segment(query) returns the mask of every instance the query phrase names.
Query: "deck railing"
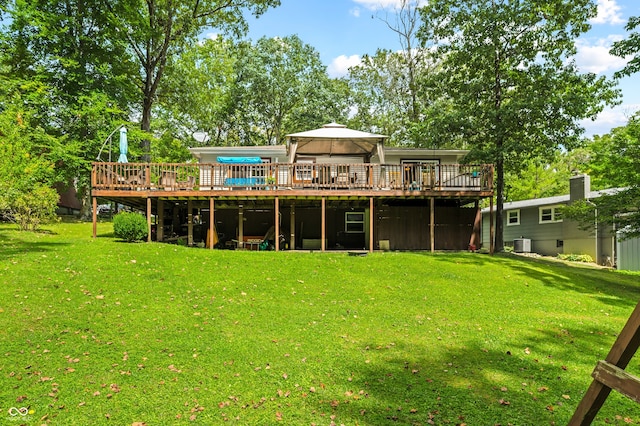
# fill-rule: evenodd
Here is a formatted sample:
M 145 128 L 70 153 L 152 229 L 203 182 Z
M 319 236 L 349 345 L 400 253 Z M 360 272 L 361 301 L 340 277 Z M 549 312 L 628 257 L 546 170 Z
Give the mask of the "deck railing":
M 258 190 L 287 189 L 346 190 L 465 191 L 491 191 L 493 187 L 493 165 L 443 164 L 401 164 L 387 165 L 364 163 L 349 164 L 295 163 L 234 164 L 200 163 L 117 163 L 95 162 L 92 171 L 92 188 L 100 190 L 161 190 L 168 191 L 197 190 L 201 191 L 243 189 Z

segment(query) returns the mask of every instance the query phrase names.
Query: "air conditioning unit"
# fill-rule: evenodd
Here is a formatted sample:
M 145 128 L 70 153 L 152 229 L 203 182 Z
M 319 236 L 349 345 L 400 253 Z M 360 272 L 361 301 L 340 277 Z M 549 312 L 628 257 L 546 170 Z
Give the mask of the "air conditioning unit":
M 514 239 L 514 252 L 519 253 L 530 253 L 531 251 L 531 239 L 520 238 L 518 239 Z

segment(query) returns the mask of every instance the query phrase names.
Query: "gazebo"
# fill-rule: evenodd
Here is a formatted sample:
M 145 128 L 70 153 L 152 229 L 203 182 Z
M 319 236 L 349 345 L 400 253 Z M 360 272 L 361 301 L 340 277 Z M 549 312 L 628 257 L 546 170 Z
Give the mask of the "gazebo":
M 321 128 L 313 130 L 286 135 L 288 146 L 289 162 L 294 163 L 297 155 L 348 155 L 363 156 L 366 162 L 370 162 L 371 157 L 377 153 L 380 164 L 385 164 L 384 153 L 384 141 L 388 136 L 349 129 L 344 125 L 333 122 L 325 125 Z

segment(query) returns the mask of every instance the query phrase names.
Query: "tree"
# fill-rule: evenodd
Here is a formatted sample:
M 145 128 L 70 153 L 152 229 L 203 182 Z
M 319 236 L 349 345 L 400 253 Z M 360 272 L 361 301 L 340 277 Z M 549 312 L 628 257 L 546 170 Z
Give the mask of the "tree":
M 231 31 L 238 34 L 246 30 L 246 23 L 243 14 L 247 9 L 257 16 L 263 13 L 270 7 L 274 7 L 280 4 L 280 0 L 203 0 L 199 1 L 179 0 L 174 1 L 164 0 L 158 1 L 120 0 L 113 2 L 105 2 L 109 10 L 109 19 L 112 26 L 118 30 L 119 38 L 115 41 L 127 43 L 133 60 L 137 61 L 139 66 L 138 83 L 140 104 L 141 130 L 150 132 L 152 112 L 158 90 L 168 61 L 194 40 L 204 28 L 217 28 Z M 146 162 L 150 160 L 150 143 L 147 139 L 143 144 Z
M 157 110 L 159 116 L 167 122 L 163 124 L 176 139 L 194 143 L 193 133 L 200 132 L 207 137 L 203 142 L 209 145 L 221 145 L 229 134 L 229 115 L 232 110 L 232 97 L 236 81 L 237 46 L 232 42 L 219 36 L 214 39 L 206 39 L 187 48 L 179 55 L 174 56 L 167 66 L 166 77 L 158 92 L 159 106 Z
M 238 126 L 238 133 L 245 137 L 240 144 L 281 144 L 286 133 L 300 130 L 313 125 L 325 124 L 328 115 L 334 121 L 347 116 L 348 108 L 339 85 L 332 83 L 321 60 L 318 52 L 312 47 L 306 44 L 297 36 L 291 36 L 259 39 L 255 45 L 249 46 L 241 51 L 237 65 L 236 89 L 234 94 L 235 120 Z
M 598 222 L 613 225 L 618 229 L 625 231 L 625 237 L 633 237 L 640 236 L 640 113 L 636 113 L 629 121 L 627 125 L 613 129 L 609 134 L 596 138 L 589 148 L 593 152 L 589 167 L 589 173 L 602 185 L 606 185 L 609 190 L 603 195 L 588 202 L 584 201 L 575 203 L 566 210 L 566 215 L 581 222 L 587 228 L 594 223 L 596 209 Z
M 0 137 L 2 141 L 3 154 L 0 158 L 0 213 L 16 223 L 24 230 L 37 230 L 41 224 L 54 219 L 59 196 L 53 187 L 53 183 L 61 181 L 61 169 L 56 167 L 57 162 L 74 162 L 73 150 L 60 139 L 46 133 L 43 128 L 34 125 L 32 121 L 34 111 L 30 106 L 28 92 L 33 96 L 46 88 L 39 83 L 24 83 L 22 87 L 13 84 L 9 81 L 0 79 L 2 83 L 2 102 L 0 102 Z
M 614 43 L 610 52 L 615 55 L 623 58 L 633 54 L 634 56 L 622 70 L 616 72 L 615 76 L 617 77 L 628 76 L 639 71 L 640 71 L 640 32 L 636 31 L 630 34 L 628 38 Z M 625 27 L 628 32 L 640 27 L 640 16 L 631 17 Z
M 420 126 L 428 105 L 432 102 L 429 80 L 436 62 L 434 57 L 424 43 L 416 37 L 420 23 L 418 2 L 414 0 L 401 0 L 393 14 L 385 16 L 382 20 L 397 37 L 401 47 L 400 51 L 378 50 L 373 56 L 365 55 L 360 64 L 351 68 L 349 74 L 349 81 L 355 104 L 355 115 L 351 120 L 353 126 L 388 135 L 390 145 L 432 146 L 425 132 L 415 130 Z
M 208 40 L 188 48 L 168 66 L 165 81 L 159 92 L 160 105 L 159 113 L 167 122 L 175 137 L 192 145 L 197 142 L 191 137 L 196 131 L 207 137 L 203 142 L 209 145 L 261 145 L 282 143 L 286 133 L 345 118 L 348 110 L 346 82 L 330 80 L 316 50 L 305 44 L 296 35 L 280 38 L 262 38 L 254 44 L 244 41 L 236 43 L 219 37 L 215 40 Z
M 434 41 L 442 61 L 441 87 L 450 107 L 430 116 L 440 121 L 431 125 L 440 138 L 465 138 L 471 147 L 470 160 L 494 163 L 496 176 L 496 222 L 495 247 L 497 251 L 503 250 L 503 208 L 506 171 L 517 172 L 530 158 L 548 158 L 561 148 L 569 150 L 580 145 L 583 131 L 577 120 L 594 117 L 605 105 L 614 103 L 618 95 L 611 81 L 591 74 L 580 74 L 574 63 L 566 59 L 575 53 L 574 40 L 589 28 L 588 21 L 596 12 L 594 4 L 587 0 L 560 1 L 556 0 L 531 1 L 527 0 L 443 0 L 429 3 L 422 10 L 421 38 Z
M 55 162 L 58 182 L 63 186 L 74 185 L 83 203 L 83 215 L 88 215 L 91 162 L 95 160 L 104 141 L 113 128 L 126 122 L 131 113 L 129 95 L 135 91 L 133 80 L 127 77 L 137 71 L 135 62 L 127 60 L 126 46 L 116 41 L 117 30 L 108 24 L 105 4 L 100 0 L 33 0 L 12 2 L 7 12 L 11 19 L 0 39 L 0 75 L 9 98 L 19 92 L 29 111 L 29 125 L 55 137 L 50 141 L 63 140 L 67 153 L 74 155 Z M 134 139 L 131 150 L 135 150 Z

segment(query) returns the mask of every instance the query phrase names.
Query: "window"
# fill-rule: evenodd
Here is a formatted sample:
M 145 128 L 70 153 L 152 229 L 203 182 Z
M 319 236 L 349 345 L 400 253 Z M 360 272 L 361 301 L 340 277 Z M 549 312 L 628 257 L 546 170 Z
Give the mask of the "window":
M 294 181 L 299 182 L 311 182 L 313 178 L 314 171 L 314 167 L 315 159 L 309 158 L 304 159 L 298 159 L 297 163 L 295 167 Z
M 507 226 L 520 225 L 520 211 L 518 208 L 517 210 L 513 210 L 507 211 Z
M 420 160 L 400 160 L 403 167 L 403 182 L 405 187 L 416 187 L 412 189 L 417 189 L 421 187 L 429 188 L 435 185 L 439 171 L 439 160 L 429 160 L 424 159 Z
M 364 222 L 365 216 L 364 212 L 345 212 L 345 232 L 350 233 L 364 233 Z
M 539 207 L 539 223 L 553 223 L 562 222 L 563 218 L 562 217 L 562 206 L 552 206 L 548 207 Z

